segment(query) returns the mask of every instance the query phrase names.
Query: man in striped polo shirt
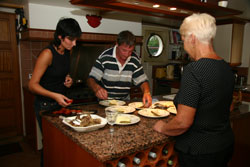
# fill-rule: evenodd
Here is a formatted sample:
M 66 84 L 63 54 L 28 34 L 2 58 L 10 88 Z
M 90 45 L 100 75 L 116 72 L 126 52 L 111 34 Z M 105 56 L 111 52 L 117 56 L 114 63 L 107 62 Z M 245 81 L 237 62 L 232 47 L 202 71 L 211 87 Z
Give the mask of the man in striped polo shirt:
M 123 31 L 118 34 L 117 41 L 115 46 L 104 51 L 97 59 L 89 74 L 89 77 L 87 81 L 89 87 L 94 91 L 96 96 L 100 99 L 112 99 L 129 100 L 129 95 L 130 89 L 133 85 L 140 86 L 143 93 L 143 102 L 145 107 L 149 107 L 152 103 L 152 99 L 150 93 L 150 89 L 147 77 L 144 72 L 139 58 L 134 51 L 135 43 L 135 36 L 129 31 Z

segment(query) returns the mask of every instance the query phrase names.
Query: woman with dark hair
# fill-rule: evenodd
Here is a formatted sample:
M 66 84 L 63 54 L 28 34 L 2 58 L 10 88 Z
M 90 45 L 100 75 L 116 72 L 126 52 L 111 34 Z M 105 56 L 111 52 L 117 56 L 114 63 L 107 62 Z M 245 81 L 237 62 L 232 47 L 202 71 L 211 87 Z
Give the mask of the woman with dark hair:
M 41 129 L 41 118 L 39 114 L 40 110 L 52 110 L 60 105 L 61 106 L 65 107 L 70 104 L 66 101 L 71 101 L 64 95 L 67 88 L 69 88 L 72 84 L 72 78 L 68 75 L 69 71 L 70 61 L 70 52 L 76 44 L 76 40 L 81 34 L 81 30 L 79 24 L 74 19 L 70 18 L 62 18 L 58 23 L 54 35 L 54 39 L 49 46 L 42 50 L 37 59 L 35 67 L 32 76 L 31 80 L 29 82 L 29 90 L 36 94 L 35 105 L 35 110 L 37 119 Z
M 81 36 L 81 30 L 79 25 L 77 21 L 71 18 L 64 18 L 59 20 L 57 24 L 56 30 L 54 34 L 54 40 L 46 48 L 42 50 L 37 59 L 31 80 L 29 82 L 29 87 L 30 91 L 36 94 L 34 105 L 35 109 L 36 117 L 38 121 L 40 129 L 42 130 L 42 124 L 41 120 L 40 111 L 45 110 L 52 110 L 57 108 L 61 106 L 64 107 L 68 106 L 70 103 L 70 99 L 65 96 L 66 89 L 72 85 L 72 79 L 69 75 L 70 63 L 70 54 L 72 49 L 76 44 L 76 40 Z M 41 159 L 41 166 L 43 166 L 42 161 Z

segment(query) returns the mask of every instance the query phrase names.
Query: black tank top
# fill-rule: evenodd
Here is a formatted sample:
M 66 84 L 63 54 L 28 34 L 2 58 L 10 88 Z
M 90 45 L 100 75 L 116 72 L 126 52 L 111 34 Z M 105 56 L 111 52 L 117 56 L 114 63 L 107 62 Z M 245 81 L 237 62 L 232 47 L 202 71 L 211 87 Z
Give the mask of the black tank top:
M 50 91 L 55 92 L 62 94 L 65 94 L 67 88 L 64 85 L 65 78 L 68 73 L 69 73 L 70 65 L 70 52 L 69 50 L 65 50 L 64 54 L 62 55 L 57 52 L 53 46 L 54 45 L 50 45 L 45 49 L 50 49 L 52 53 L 53 58 L 52 59 L 52 63 L 46 70 L 40 81 L 40 85 L 44 88 Z M 42 101 L 46 101 L 53 102 L 54 100 L 47 97 L 42 96 L 38 96 L 38 99 Z

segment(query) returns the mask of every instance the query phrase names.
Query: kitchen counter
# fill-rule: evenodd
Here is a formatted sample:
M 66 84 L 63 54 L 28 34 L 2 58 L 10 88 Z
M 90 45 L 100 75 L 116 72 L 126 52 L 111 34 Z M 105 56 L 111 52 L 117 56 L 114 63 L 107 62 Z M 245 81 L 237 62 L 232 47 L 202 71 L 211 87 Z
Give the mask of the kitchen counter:
M 239 119 L 243 117 L 250 116 L 250 104 L 249 102 L 245 102 L 243 101 L 237 108 L 232 111 L 231 111 L 230 115 L 230 119 L 232 120 Z
M 151 128 L 158 119 L 147 118 L 140 116 L 140 122 L 134 125 L 125 126 L 121 126 L 115 125 L 114 126 L 115 131 L 113 135 L 113 141 L 109 132 L 109 127 L 108 123 L 104 128 L 94 131 L 85 133 L 80 133 L 75 131 L 69 127 L 62 123 L 62 121 L 60 118 L 48 116 L 44 116 L 44 118 L 55 126 L 59 130 L 64 134 L 69 137 L 81 147 L 90 153 L 96 158 L 100 161 L 103 162 L 116 158 L 142 150 L 146 149 L 154 145 L 162 144 L 169 140 L 169 137 L 158 133 Z M 94 104 L 90 105 L 86 105 L 86 110 L 92 110 L 89 108 L 98 109 L 97 115 L 105 117 L 104 108 L 98 104 Z M 167 121 L 173 117 L 172 116 L 161 120 Z M 112 150 L 110 149 L 111 143 L 114 147 Z M 137 110 L 134 114 L 137 115 Z
M 45 151 L 46 149 L 46 141 L 50 140 L 51 136 L 46 136 L 46 131 L 52 128 L 56 129 L 60 134 L 60 138 L 53 140 L 57 141 L 61 140 L 62 136 L 66 136 L 67 140 L 69 140 L 82 150 L 83 150 L 90 155 L 87 155 L 93 158 L 92 163 L 94 159 L 98 161 L 98 167 L 101 164 L 107 164 L 107 162 L 111 162 L 113 160 L 117 160 L 114 166 L 117 166 L 118 160 L 129 155 L 135 154 L 141 151 L 142 153 L 145 149 L 147 154 L 151 149 L 170 142 L 174 143 L 173 137 L 166 136 L 156 132 L 152 128 L 156 121 L 161 120 L 159 119 L 148 118 L 141 116 L 139 116 L 141 120 L 136 124 L 127 126 L 123 126 L 115 125 L 114 127 L 115 131 L 112 137 L 109 131 L 109 127 L 108 123 L 105 127 L 95 131 L 83 133 L 80 133 L 75 131 L 69 127 L 63 124 L 61 119 L 57 117 L 53 117 L 44 115 L 43 118 L 43 125 L 44 135 Z M 246 116 L 250 116 L 249 108 L 249 104 L 242 104 L 239 108 L 239 110 L 235 110 L 231 112 L 231 121 L 237 123 L 233 120 L 238 120 L 242 118 L 246 118 Z M 80 106 L 86 110 L 98 110 L 97 115 L 105 117 L 104 111 L 105 107 L 101 106 L 98 104 L 88 104 L 90 105 Z M 171 115 L 166 118 L 160 118 L 166 122 L 170 120 L 175 116 L 171 114 Z M 55 143 L 49 144 L 52 148 Z M 135 111 L 134 115 L 138 115 L 137 111 Z M 162 97 L 157 99 L 162 100 Z M 51 134 L 49 135 L 54 134 L 54 130 Z M 163 150 L 158 150 L 159 153 Z M 64 140 L 61 141 L 65 144 Z M 59 164 L 53 164 L 54 166 Z M 51 164 L 51 159 L 49 163 Z M 46 154 L 45 157 L 46 160 Z
M 115 159 L 144 150 L 151 148 L 154 146 L 161 145 L 173 140 L 172 138 L 161 134 L 153 130 L 152 127 L 158 119 L 150 118 L 139 116 L 141 120 L 138 124 L 124 126 L 114 125 L 114 130 L 113 138 L 109 132 L 109 127 L 111 126 L 107 124 L 105 127 L 95 131 L 83 133 L 80 133 L 75 131 L 66 125 L 62 123 L 61 119 L 57 117 L 53 117 L 44 115 L 43 118 L 43 129 L 46 134 L 46 130 L 44 124 L 51 124 L 65 136 L 71 140 L 81 148 L 87 152 L 91 155 L 97 160 L 102 163 Z M 97 115 L 105 118 L 104 107 L 98 104 L 89 104 L 91 105 L 80 106 L 86 110 L 98 110 Z M 174 117 L 171 115 L 166 118 L 161 118 L 163 121 L 168 121 Z M 138 110 L 133 113 L 137 115 Z

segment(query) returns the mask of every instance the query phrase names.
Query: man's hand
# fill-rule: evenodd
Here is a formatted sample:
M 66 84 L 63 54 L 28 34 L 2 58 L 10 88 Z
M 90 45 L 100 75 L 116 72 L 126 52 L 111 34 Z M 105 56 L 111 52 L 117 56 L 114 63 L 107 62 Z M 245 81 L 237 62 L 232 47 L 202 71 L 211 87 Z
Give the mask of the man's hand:
M 143 94 L 143 101 L 144 107 L 148 108 L 149 107 L 152 105 L 152 98 L 150 92 L 147 92 Z
M 99 86 L 98 85 L 97 91 L 96 89 L 95 94 L 99 99 L 104 99 L 102 100 L 108 99 L 108 95 L 107 91 L 103 88 Z

